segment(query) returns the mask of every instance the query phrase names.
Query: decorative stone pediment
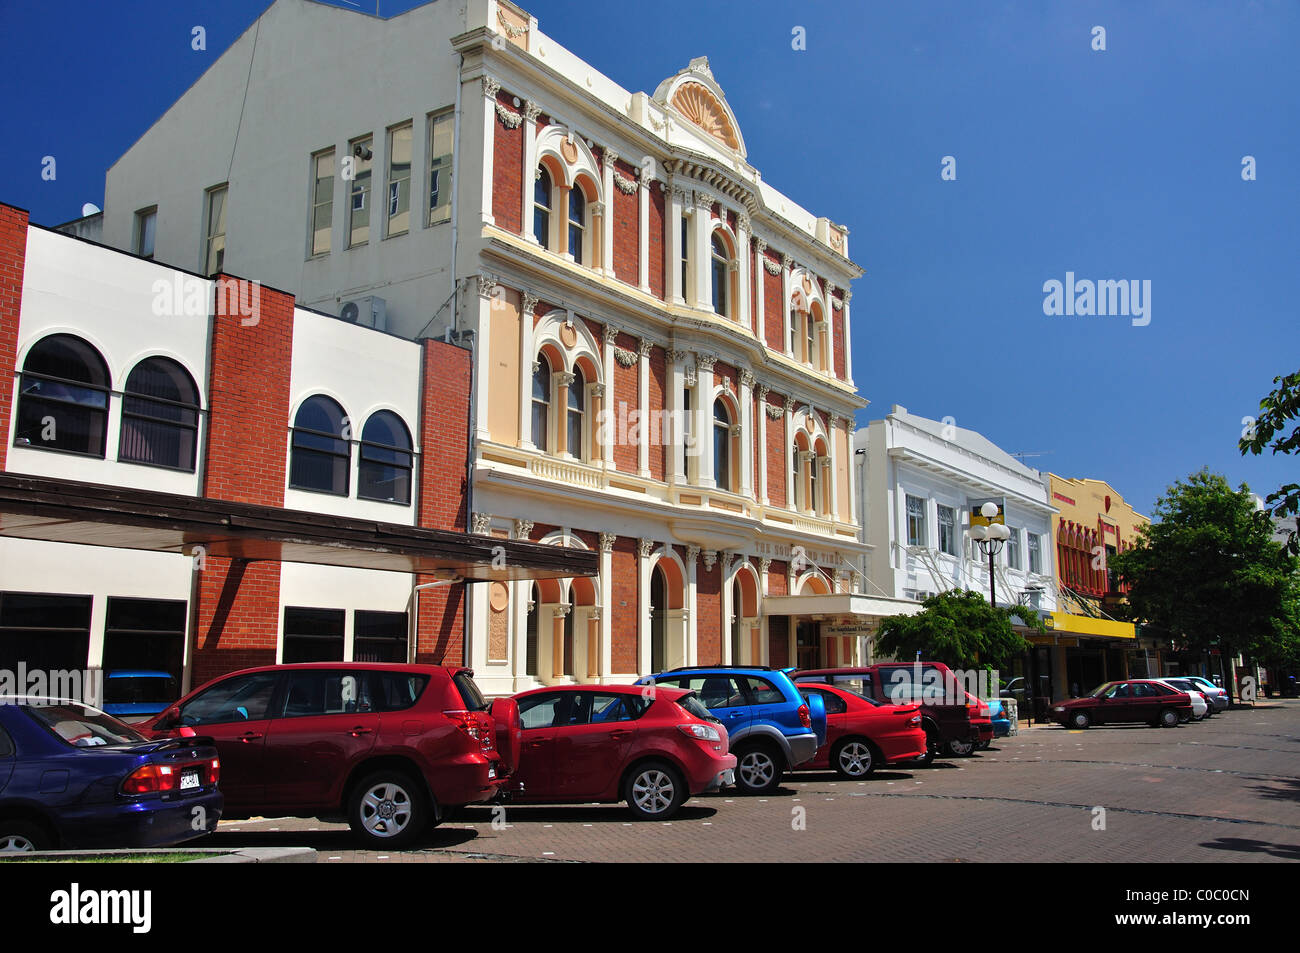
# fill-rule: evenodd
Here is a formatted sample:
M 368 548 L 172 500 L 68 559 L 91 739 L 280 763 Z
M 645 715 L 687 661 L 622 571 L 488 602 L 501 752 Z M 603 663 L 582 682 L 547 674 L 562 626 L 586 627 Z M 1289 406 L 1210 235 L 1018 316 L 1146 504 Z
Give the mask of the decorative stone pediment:
M 687 68 L 660 84 L 654 95 L 655 101 L 672 109 L 688 122 L 727 148 L 745 157 L 746 151 L 735 117 L 726 102 L 725 95 L 713 77 L 706 56 L 692 59 Z

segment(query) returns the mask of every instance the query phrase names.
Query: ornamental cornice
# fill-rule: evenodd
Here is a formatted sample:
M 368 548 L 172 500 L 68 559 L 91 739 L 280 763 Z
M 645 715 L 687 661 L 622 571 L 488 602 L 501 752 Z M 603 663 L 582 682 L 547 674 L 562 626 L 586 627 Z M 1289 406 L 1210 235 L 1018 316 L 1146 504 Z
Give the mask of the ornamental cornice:
M 498 101 L 494 101 L 495 109 L 498 117 L 504 127 L 512 130 L 519 127 L 522 123 L 524 118 L 521 114 L 506 107 Z
M 620 366 L 626 367 L 630 367 L 636 364 L 638 359 L 636 352 L 630 350 L 615 346 L 614 351 L 615 359 Z

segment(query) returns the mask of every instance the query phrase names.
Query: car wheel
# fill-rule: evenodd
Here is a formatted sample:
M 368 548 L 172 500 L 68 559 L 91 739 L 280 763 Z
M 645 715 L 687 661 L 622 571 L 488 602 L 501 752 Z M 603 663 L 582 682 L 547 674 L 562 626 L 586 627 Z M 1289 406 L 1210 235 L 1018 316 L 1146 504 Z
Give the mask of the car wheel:
M 408 775 L 393 771 L 383 771 L 368 776 L 358 785 L 353 794 L 349 811 L 349 823 L 354 832 L 373 846 L 385 848 L 396 848 L 407 844 L 429 827 L 429 821 L 433 814 L 419 785 Z
M 678 773 L 669 766 L 660 762 L 651 762 L 639 766 L 626 778 L 623 795 L 631 812 L 638 820 L 667 820 L 675 814 L 686 798 L 685 786 Z
M 953 739 L 945 743 L 945 749 L 948 754 L 954 757 L 968 757 L 974 753 L 976 742 Z
M 16 853 L 46 850 L 53 846 L 52 840 L 44 828 L 34 822 L 20 820 L 0 821 L 0 853 Z
M 1158 719 L 1160 726 L 1168 728 L 1177 727 L 1180 722 L 1180 715 L 1175 709 L 1165 709 L 1160 714 Z
M 756 746 L 743 749 L 737 753 L 737 766 L 735 774 L 737 788 L 744 794 L 761 794 L 770 792 L 778 786 L 781 778 L 782 768 L 780 758 L 770 748 L 763 746 Z
M 1083 710 L 1072 713 L 1069 720 L 1071 727 L 1081 730 L 1086 729 L 1090 726 L 1090 716 Z
M 988 740 L 983 740 L 979 742 L 977 746 L 978 750 L 987 750 L 991 747 L 992 739 Z
M 921 757 L 916 759 L 911 763 L 918 766 L 927 767 L 931 765 L 939 753 L 939 741 L 937 736 L 932 729 L 927 727 L 925 730 L 926 738 L 926 753 Z
M 876 766 L 875 755 L 869 743 L 859 738 L 850 738 L 839 743 L 831 755 L 832 766 L 841 777 L 855 780 L 865 778 L 873 772 Z

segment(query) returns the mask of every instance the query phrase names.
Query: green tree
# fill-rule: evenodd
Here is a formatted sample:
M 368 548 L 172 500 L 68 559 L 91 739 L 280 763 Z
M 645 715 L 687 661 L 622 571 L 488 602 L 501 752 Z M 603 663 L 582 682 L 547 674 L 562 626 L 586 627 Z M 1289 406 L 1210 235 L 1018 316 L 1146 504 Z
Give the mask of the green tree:
M 1265 659 L 1285 652 L 1296 636 L 1297 562 L 1273 537 L 1273 524 L 1266 511 L 1259 510 L 1246 484 L 1234 492 L 1223 477 L 1204 469 L 1175 484 L 1156 502 L 1153 522 L 1140 530 L 1133 549 L 1107 557 L 1109 565 L 1130 588 L 1128 596 L 1135 616 L 1180 638 L 1195 652 L 1219 648 L 1225 666 L 1238 654 Z
M 1291 454 L 1300 451 L 1300 422 L 1287 433 L 1288 422 L 1300 419 L 1300 371 L 1290 375 L 1275 377 L 1273 382 L 1278 387 L 1260 401 L 1260 416 L 1245 427 L 1238 445 L 1242 456 L 1249 452 L 1259 456 L 1265 447 L 1270 447 L 1273 453 Z M 1282 486 L 1266 498 L 1265 502 L 1271 509 L 1272 514 L 1280 518 L 1295 517 L 1300 513 L 1300 484 L 1290 483 Z M 1294 529 L 1290 532 L 1287 544 L 1288 552 L 1300 555 L 1300 536 Z
M 923 659 L 942 662 L 953 669 L 1004 668 L 1014 658 L 1029 650 L 1030 644 L 1013 629 L 1013 621 L 1020 622 L 1022 612 L 1026 623 L 1046 632 L 1036 613 L 1023 607 L 993 607 L 982 593 L 969 590 L 952 590 L 928 598 L 922 602 L 922 611 L 914 615 L 897 615 L 883 619 L 874 642 L 878 653 L 902 660 L 916 658 L 918 651 Z

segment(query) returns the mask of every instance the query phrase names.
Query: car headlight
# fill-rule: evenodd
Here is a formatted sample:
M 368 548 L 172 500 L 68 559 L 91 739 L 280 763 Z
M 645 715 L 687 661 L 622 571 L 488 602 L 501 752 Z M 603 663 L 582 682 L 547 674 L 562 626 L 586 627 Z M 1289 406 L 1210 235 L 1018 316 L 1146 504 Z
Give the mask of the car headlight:
M 1065 708 L 1062 706 L 1058 706 L 1053 709 L 1054 711 L 1059 712 L 1064 712 Z

